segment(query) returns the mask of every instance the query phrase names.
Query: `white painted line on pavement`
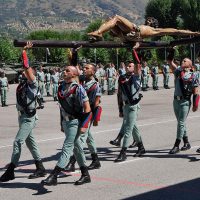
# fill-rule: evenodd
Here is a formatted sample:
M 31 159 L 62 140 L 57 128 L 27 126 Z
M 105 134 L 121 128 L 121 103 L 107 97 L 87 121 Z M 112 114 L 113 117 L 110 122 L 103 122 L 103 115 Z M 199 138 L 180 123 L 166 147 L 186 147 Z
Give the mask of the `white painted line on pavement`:
M 130 160 L 117 163 L 115 164 L 124 164 L 132 162 L 140 161 L 145 159 L 145 160 L 150 158 L 148 157 L 139 157 L 141 158 L 137 158 Z
M 175 119 L 171 120 L 168 120 L 164 121 L 156 122 L 145 124 L 138 125 L 138 127 L 148 126 L 160 124 L 164 124 L 169 122 L 173 122 L 177 120 Z M 50 141 L 63 139 L 65 137 L 60 137 L 58 138 L 54 138 L 43 140 L 38 140 L 37 143 L 40 143 Z M 94 134 L 106 132 L 110 132 L 119 130 L 121 128 L 117 128 L 115 129 L 111 129 L 105 130 L 94 132 Z M 14 145 L 6 145 L 4 146 L 0 146 L 0 149 L 11 147 Z M 196 116 L 192 116 L 187 118 L 188 119 L 199 118 L 200 116 L 200 115 Z

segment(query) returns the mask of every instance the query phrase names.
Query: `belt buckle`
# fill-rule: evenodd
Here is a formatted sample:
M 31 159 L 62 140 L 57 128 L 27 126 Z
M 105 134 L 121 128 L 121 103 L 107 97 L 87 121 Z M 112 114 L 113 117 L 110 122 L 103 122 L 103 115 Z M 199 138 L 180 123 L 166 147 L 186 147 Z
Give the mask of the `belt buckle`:
M 181 97 L 179 96 L 177 96 L 177 100 L 181 100 Z

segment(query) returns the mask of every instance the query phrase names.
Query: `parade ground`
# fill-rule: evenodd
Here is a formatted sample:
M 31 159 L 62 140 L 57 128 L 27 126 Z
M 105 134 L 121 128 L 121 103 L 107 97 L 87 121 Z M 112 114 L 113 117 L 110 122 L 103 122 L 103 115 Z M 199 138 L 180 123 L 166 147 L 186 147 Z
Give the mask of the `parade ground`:
M 200 154 L 196 153 L 196 149 L 200 146 L 200 110 L 194 113 L 190 111 L 187 121 L 188 136 L 192 147 L 190 150 L 173 155 L 168 154 L 169 150 L 173 147 L 176 137 L 176 130 L 177 124 L 173 110 L 173 74 L 170 78 L 170 85 L 171 89 L 164 89 L 162 85 L 162 77 L 160 74 L 159 89 L 155 91 L 151 89 L 147 92 L 143 92 L 143 97 L 140 103 L 141 109 L 139 113 L 137 123 L 139 127 L 147 153 L 142 158 L 135 158 L 133 156 L 137 148 L 129 149 L 127 154 L 128 158 L 125 162 L 117 163 L 113 162 L 119 153 L 121 148 L 110 145 L 109 141 L 114 139 L 118 133 L 123 119 L 118 117 L 117 95 L 108 95 L 104 94 L 102 97 L 102 105 L 103 111 L 101 121 L 97 127 L 92 127 L 92 131 L 98 148 L 98 153 L 101 163 L 102 168 L 90 171 L 92 183 L 76 186 L 73 183 L 80 178 L 80 172 L 76 164 L 77 170 L 73 173 L 61 173 L 59 177 L 57 186 L 43 186 L 39 183 L 45 178 L 31 179 L 31 180 L 26 177 L 35 170 L 34 162 L 26 145 L 23 146 L 22 153 L 19 164 L 15 171 L 16 179 L 6 183 L 0 183 L 0 200 L 33 200 L 37 199 L 52 200 L 115 200 L 119 199 L 144 200 L 200 200 Z M 44 110 L 38 110 L 39 121 L 34 131 L 36 139 L 39 145 L 45 168 L 49 174 L 54 167 L 59 157 L 64 139 L 64 135 L 60 130 L 59 107 L 58 103 L 53 101 L 53 97 L 43 97 L 46 101 Z M 4 173 L 5 167 L 10 161 L 12 150 L 12 144 L 18 129 L 15 91 L 17 84 L 12 84 L 8 96 L 8 107 L 0 107 L 0 176 Z M 91 157 L 86 147 L 87 164 L 91 164 Z

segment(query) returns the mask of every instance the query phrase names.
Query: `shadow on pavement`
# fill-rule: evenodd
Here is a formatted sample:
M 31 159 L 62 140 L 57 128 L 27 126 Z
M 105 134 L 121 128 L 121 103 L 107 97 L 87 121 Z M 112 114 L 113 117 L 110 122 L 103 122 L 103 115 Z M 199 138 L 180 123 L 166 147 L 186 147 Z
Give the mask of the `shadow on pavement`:
M 53 191 L 50 191 L 43 186 L 42 184 L 38 183 L 24 183 L 18 182 L 12 183 L 8 182 L 6 183 L 0 183 L 0 187 L 3 188 L 14 189 L 18 188 L 16 189 L 25 188 L 30 189 L 36 191 L 36 193 L 31 194 L 33 195 L 43 195 L 51 192 Z
M 122 199 L 124 200 L 199 200 L 200 198 L 200 192 L 199 188 L 200 182 L 200 178 L 199 178 L 184 182 L 174 185 L 166 187 L 149 192 L 142 194 Z

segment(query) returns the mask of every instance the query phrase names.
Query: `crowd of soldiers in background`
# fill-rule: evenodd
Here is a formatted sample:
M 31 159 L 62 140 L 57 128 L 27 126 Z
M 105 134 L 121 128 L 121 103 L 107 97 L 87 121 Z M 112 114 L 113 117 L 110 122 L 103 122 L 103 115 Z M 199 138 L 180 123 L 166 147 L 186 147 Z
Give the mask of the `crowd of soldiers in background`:
M 37 71 L 37 78 L 40 90 L 40 93 L 39 108 L 43 108 L 45 90 L 48 97 L 52 96 L 53 100 L 57 102 L 57 95 L 59 83 L 63 80 L 62 75 L 63 67 L 56 67 L 52 69 L 47 69 L 41 65 Z M 118 70 L 113 63 L 110 63 L 105 66 L 99 62 L 96 66 L 96 73 L 95 75 L 102 89 L 102 94 L 112 95 L 116 92 L 117 86 L 117 81 L 119 76 L 126 74 L 126 64 L 123 62 L 121 62 Z M 142 91 L 146 91 L 150 88 L 149 81 L 152 77 L 152 90 L 159 90 L 158 82 L 159 78 L 159 74 L 163 74 L 163 88 L 170 89 L 169 84 L 170 73 L 171 73 L 169 66 L 165 60 L 162 65 L 157 65 L 159 64 L 155 61 L 149 66 L 147 62 L 143 62 L 142 64 L 141 87 Z M 8 80 L 4 72 L 1 72 L 0 81 L 0 87 L 1 101 L 2 107 L 7 106 L 7 92 L 9 88 Z M 194 65 L 194 70 L 200 72 L 200 64 L 197 58 Z M 83 66 L 88 63 L 86 62 L 78 65 L 80 74 L 81 76 L 83 73 Z M 19 83 L 23 81 L 23 74 L 21 73 L 18 77 L 18 81 Z

